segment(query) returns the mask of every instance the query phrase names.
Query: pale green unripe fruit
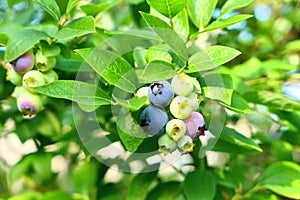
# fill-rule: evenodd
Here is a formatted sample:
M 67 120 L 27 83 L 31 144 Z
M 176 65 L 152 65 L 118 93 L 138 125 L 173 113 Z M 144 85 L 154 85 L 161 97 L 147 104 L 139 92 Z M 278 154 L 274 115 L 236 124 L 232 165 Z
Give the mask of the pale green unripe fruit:
M 31 70 L 33 71 L 30 71 L 24 74 L 22 82 L 23 82 L 23 86 L 28 89 L 32 87 L 35 87 L 40 86 L 46 84 L 46 81 L 44 76 L 41 72 L 36 70 Z
M 193 109 L 191 105 L 191 101 L 186 97 L 182 96 L 176 96 L 172 101 L 170 105 L 170 111 L 175 118 L 181 119 L 185 119 L 189 117 L 193 111 Z
M 192 138 L 188 136 L 185 136 L 181 138 L 177 143 L 177 145 L 180 151 L 184 154 L 191 152 L 193 152 L 193 149 L 195 145 L 193 142 Z
M 56 72 L 53 70 L 49 70 L 51 71 L 48 71 L 44 73 L 43 74 L 46 81 L 46 83 L 50 83 L 56 80 L 58 80 L 58 76 Z
M 39 71 L 45 72 L 50 70 L 54 68 L 56 64 L 56 57 L 53 56 L 49 57 L 43 55 L 41 50 L 37 51 L 37 52 L 35 56 L 35 60 L 36 66 Z
M 198 95 L 196 93 L 192 93 L 186 97 L 190 100 L 191 104 L 190 104 L 193 110 L 194 111 L 198 111 L 199 109 L 199 104 Z
M 183 73 L 182 73 L 174 76 L 171 82 L 171 85 L 174 90 L 175 94 L 182 96 L 188 96 L 193 90 L 194 85 L 193 84 L 190 77 L 187 75 Z
M 150 105 L 150 102 L 148 98 L 148 91 L 149 87 L 142 87 L 138 89 L 136 93 L 136 96 L 139 98 L 143 98 L 141 97 L 146 96 L 148 100 L 145 102 L 145 105 Z
M 16 86 L 12 94 L 10 95 L 13 97 L 17 98 L 22 94 L 28 92 L 28 90 L 22 86 Z
M 161 136 L 158 140 L 159 149 L 158 151 L 163 153 L 165 155 L 174 151 L 177 149 L 177 145 L 175 141 L 170 138 L 167 134 L 165 134 Z
M 9 69 L 8 71 L 7 69 L 7 74 L 6 79 L 9 80 L 12 84 L 17 85 L 22 85 L 22 75 L 14 70 L 15 69 Z
M 177 141 L 185 135 L 186 131 L 186 126 L 184 122 L 184 121 L 177 119 L 173 119 L 169 121 L 166 126 L 166 132 L 169 136 L 171 138 L 175 141 Z

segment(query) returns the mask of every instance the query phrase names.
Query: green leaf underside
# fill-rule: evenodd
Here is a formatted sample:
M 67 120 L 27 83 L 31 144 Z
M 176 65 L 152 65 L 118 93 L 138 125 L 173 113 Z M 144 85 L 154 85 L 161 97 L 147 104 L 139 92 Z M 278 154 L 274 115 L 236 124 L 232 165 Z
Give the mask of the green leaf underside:
M 108 82 L 113 85 L 128 92 L 134 92 L 137 88 L 138 80 L 131 65 L 122 57 L 110 51 L 98 49 L 78 49 L 74 51 L 76 51 L 96 72 L 98 74 Z
M 182 59 L 187 60 L 188 54 L 188 52 L 185 43 L 176 32 L 172 30 L 172 29 L 167 23 L 155 16 L 142 12 L 140 12 L 143 18 L 146 22 L 153 30 L 176 54 L 182 58 Z
M 78 18 L 71 21 L 69 23 L 62 27 L 62 29 L 57 32 L 54 36 L 56 38 L 62 40 L 70 39 L 76 37 L 85 35 L 90 33 L 94 33 L 95 31 L 95 25 L 94 18 L 90 16 L 86 16 L 84 17 Z
M 218 20 L 213 22 L 204 29 L 203 32 L 206 31 L 210 31 L 218 29 L 221 29 L 237 23 L 245 20 L 252 17 L 252 15 L 246 14 L 237 14 L 239 15 L 235 15 L 227 19 L 223 20 Z
M 231 110 L 238 113 L 244 114 L 248 114 L 252 111 L 251 110 L 249 106 L 247 101 L 243 98 L 236 92 L 233 92 L 232 96 L 231 103 L 230 105 L 227 105 L 221 102 L 220 103 L 226 107 L 230 110 Z
M 256 187 L 262 189 L 268 189 L 280 195 L 290 198 L 295 199 L 299 199 L 300 197 L 300 169 L 299 165 L 296 164 L 291 162 L 285 161 L 281 162 L 275 163 L 271 165 L 265 170 L 260 178 Z
M 17 32 L 11 36 L 8 42 L 5 55 L 5 62 L 10 62 L 22 55 L 29 50 L 37 43 L 41 40 L 46 40 L 49 36 L 43 32 L 37 30 L 31 29 L 22 29 Z
M 277 110 L 282 110 L 290 112 L 294 112 L 296 110 L 300 110 L 300 103 L 290 99 L 286 97 L 281 94 L 276 93 L 268 91 L 264 91 L 263 90 L 259 91 L 253 91 L 245 93 L 243 96 L 248 102 L 250 102 L 267 106 L 270 108 L 279 109 Z
M 37 4 L 43 8 L 44 8 L 46 12 L 47 12 L 58 21 L 59 21 L 61 15 L 60 10 L 55 0 L 33 0 L 33 2 Z
M 213 150 L 220 151 L 231 153 L 248 153 L 246 152 L 253 153 L 257 153 L 262 152 L 262 149 L 250 138 L 248 138 L 234 130 L 230 128 L 224 127 L 221 135 L 219 140 Z
M 98 106 L 103 105 L 110 105 L 111 103 L 109 96 L 104 93 L 101 89 L 94 85 L 82 82 L 77 81 L 65 80 L 58 80 L 60 81 L 55 81 L 49 84 L 33 88 L 36 91 L 42 94 L 46 95 L 50 97 L 66 99 L 69 100 L 82 104 Z
M 178 14 L 181 10 L 185 8 L 188 2 L 188 0 L 179 0 L 181 1 L 175 0 L 147 0 L 147 3 L 153 8 L 162 14 L 171 19 Z

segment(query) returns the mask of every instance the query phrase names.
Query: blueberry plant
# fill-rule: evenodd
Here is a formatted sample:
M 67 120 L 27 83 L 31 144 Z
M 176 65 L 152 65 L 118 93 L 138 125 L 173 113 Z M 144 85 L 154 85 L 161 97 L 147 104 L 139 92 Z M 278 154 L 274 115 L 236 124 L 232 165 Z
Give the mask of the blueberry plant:
M 249 0 L 85 0 L 0 0 L 0 158 L 0 199 L 72 199 L 76 200 L 99 199 L 175 199 L 179 200 L 242 199 L 300 199 L 300 127 L 300 79 L 299 38 L 300 28 L 299 3 L 295 1 L 273 2 L 267 5 Z

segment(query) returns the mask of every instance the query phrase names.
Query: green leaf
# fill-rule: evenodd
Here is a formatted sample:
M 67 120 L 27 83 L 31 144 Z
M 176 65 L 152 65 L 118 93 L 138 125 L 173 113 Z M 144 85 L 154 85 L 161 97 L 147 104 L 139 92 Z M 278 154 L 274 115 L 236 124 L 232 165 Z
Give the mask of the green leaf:
M 117 131 L 119 136 L 127 151 L 131 152 L 135 152 L 143 141 L 145 139 L 138 137 L 132 136 L 132 135 L 127 133 L 123 131 L 118 127 L 117 126 Z
M 31 29 L 22 29 L 18 31 L 17 31 L 9 38 L 6 50 L 5 57 L 5 62 L 10 62 L 14 60 L 32 48 L 35 44 L 41 40 L 46 40 L 49 36 L 43 32 Z
M 32 89 L 42 94 L 46 95 L 50 97 L 59 98 L 70 100 L 82 104 L 97 106 L 104 105 L 110 105 L 111 101 L 108 95 L 98 87 L 94 85 L 82 82 L 69 80 L 58 80 L 46 85 L 41 86 L 33 88 Z
M 217 20 L 212 23 L 206 27 L 203 31 L 203 32 L 208 31 L 216 30 L 217 29 L 221 29 L 229 26 L 240 22 L 252 17 L 252 15 L 246 14 L 237 14 L 239 15 L 235 15 L 227 19 L 223 20 Z
M 133 93 L 137 88 L 138 80 L 131 65 L 122 57 L 110 51 L 98 49 L 90 50 L 92 49 L 78 49 L 74 51 L 76 51 L 98 74 L 108 82 L 113 85 L 125 91 Z
M 73 9 L 80 1 L 81 0 L 69 0 L 66 8 L 66 15 L 68 16 Z
M 247 6 L 253 2 L 255 1 L 253 0 L 228 0 L 223 6 L 221 10 L 221 12 L 218 18 L 220 18 L 225 14 L 237 9 L 242 8 Z
M 206 27 L 209 22 L 210 21 L 214 10 L 218 1 L 216 0 L 189 0 L 188 7 L 188 11 L 192 21 L 196 27 L 200 29 L 201 30 L 205 27 Z
M 281 94 L 276 93 L 268 91 L 261 90 L 259 91 L 253 91 L 245 93 L 243 96 L 248 102 L 250 102 L 267 106 L 267 107 L 290 112 L 294 112 L 296 110 L 300 110 L 300 103 L 290 99 L 286 97 Z
M 145 80 L 150 83 L 156 81 L 166 80 L 174 77 L 177 73 L 172 64 L 162 61 L 152 61 L 147 65 L 143 71 L 139 74 L 139 78 L 143 80 Z
M 124 107 L 129 109 L 131 111 L 136 111 L 140 110 L 143 105 L 144 105 L 146 101 L 147 103 L 148 98 L 146 96 L 140 97 L 142 98 L 133 97 L 128 100 L 125 100 L 117 97 L 113 95 L 114 100 L 119 104 Z
M 207 52 L 209 56 L 212 60 L 215 66 L 219 66 L 223 64 L 228 62 L 236 57 L 241 54 L 241 52 L 235 49 L 229 47 L 217 45 L 213 46 L 211 46 L 206 49 Z
M 156 186 L 153 190 L 151 190 L 147 196 L 146 200 L 157 200 L 161 199 L 166 200 L 172 200 L 177 199 L 177 198 L 182 192 L 182 184 L 178 182 L 164 182 L 166 183 L 161 183 Z
M 288 52 L 296 52 L 300 51 L 300 39 L 296 40 L 294 40 L 290 42 L 285 46 L 285 50 Z
M 73 200 L 72 194 L 71 196 L 69 193 L 62 191 L 58 191 L 58 190 L 56 191 L 52 191 L 45 193 L 43 197 L 39 198 L 39 200 L 49 200 L 58 199 L 69 200 Z
M 42 194 L 36 191 L 32 190 L 27 190 L 19 194 L 17 194 L 9 198 L 9 200 L 21 200 L 38 199 L 42 198 Z
M 97 180 L 97 176 L 98 172 L 97 165 L 95 162 L 87 162 L 87 161 L 76 167 L 72 174 L 74 186 L 77 192 L 85 194 L 89 194 L 91 191 L 95 186 Z
M 32 162 L 32 167 L 39 176 L 40 177 L 44 179 L 42 180 L 48 180 L 50 179 L 52 175 L 51 166 L 51 161 L 53 156 L 51 154 L 47 153 L 37 153 L 33 155 L 34 157 L 33 161 Z
M 202 90 L 204 94 L 204 96 L 209 98 L 212 99 L 220 101 L 230 106 L 231 102 L 233 90 L 232 87 L 232 80 L 229 74 L 221 74 L 214 72 L 210 73 L 203 74 L 203 79 L 200 84 L 202 86 Z
M 218 142 L 216 144 L 213 149 L 215 151 L 219 151 L 236 154 L 241 153 L 257 153 L 262 152 L 262 149 L 250 138 L 248 138 L 234 130 L 226 127 L 224 127 L 221 135 Z
M 186 180 L 184 182 L 184 192 L 187 197 L 187 199 L 192 200 L 213 200 L 216 192 L 216 181 L 214 175 L 210 172 L 204 170 L 198 169 L 196 169 L 196 170 L 190 173 L 186 176 Z
M 18 163 L 13 166 L 12 167 L 9 173 L 9 178 L 12 183 L 16 181 L 22 177 L 23 176 L 25 176 L 30 168 L 31 165 L 34 160 L 35 159 L 31 156 L 33 155 L 28 155 L 24 157 L 18 162 Z
M 237 65 L 236 65 L 232 68 L 232 72 L 238 76 L 244 78 L 248 79 L 252 79 L 258 77 L 262 74 L 263 70 L 261 67 L 261 62 L 258 58 L 254 57 L 252 57 L 245 62 L 241 64 Z
M 94 18 L 90 16 L 86 16 L 84 17 L 78 18 L 71 21 L 64 26 L 63 25 L 62 29 L 57 32 L 54 36 L 56 38 L 61 40 L 72 39 L 75 37 L 82 36 L 90 33 L 94 33 L 95 31 L 95 25 Z
M 142 200 L 146 197 L 148 189 L 150 185 L 156 177 L 157 175 L 157 170 L 154 171 L 145 173 L 141 173 L 134 177 L 132 181 L 130 183 L 128 189 L 127 196 L 126 200 Z
M 161 44 L 153 46 L 147 49 L 145 56 L 148 63 L 153 62 L 151 61 L 159 60 L 171 63 L 172 61 L 172 56 L 168 53 L 169 49 L 167 45 Z
M 272 191 L 273 192 L 286 197 L 294 199 L 299 199 L 300 197 L 300 169 L 299 165 L 298 165 L 294 163 L 285 161 L 286 162 L 281 162 L 275 163 L 271 165 L 265 170 L 260 178 L 256 187 L 260 189 L 268 189 Z
M 184 41 L 187 41 L 189 34 L 189 23 L 188 14 L 186 10 L 187 9 L 184 9 L 176 15 L 173 20 L 174 29 Z
M 41 40 L 40 43 L 43 55 L 48 57 L 55 56 L 59 55 L 61 51 L 61 50 L 58 46 L 54 44 L 55 45 L 49 45 L 48 42 L 47 42 L 43 40 Z
M 204 50 L 201 50 L 196 53 L 189 58 L 189 65 L 196 69 L 196 70 L 193 71 L 204 71 L 212 69 L 217 67 L 233 59 L 237 56 L 241 54 L 241 52 L 235 49 L 229 47 L 217 45 L 215 46 L 211 46 Z
M 59 20 L 61 16 L 60 10 L 55 0 L 33 0 L 33 2 L 37 4 L 43 8 L 47 12 L 58 21 L 59 21 Z
M 223 104 L 221 101 L 220 103 L 226 107 L 230 110 L 231 110 L 238 113 L 244 114 L 248 114 L 252 111 L 251 110 L 249 106 L 247 101 L 243 98 L 236 92 L 233 92 L 231 102 L 231 104 L 229 105 Z
M 165 22 L 157 17 L 146 13 L 140 12 L 143 18 L 146 22 L 161 39 L 173 50 L 175 54 L 186 60 L 188 57 L 188 52 L 184 41 L 179 37 L 177 33 L 173 31 L 171 27 Z
M 171 19 L 178 14 L 181 10 L 185 8 L 188 2 L 188 0 L 179 0 L 181 1 L 175 0 L 147 0 L 147 3 L 153 8 L 162 14 Z
M 103 2 L 105 3 L 95 4 L 87 4 L 80 6 L 80 9 L 88 15 L 95 16 L 104 11 L 110 7 L 112 3 L 110 2 Z

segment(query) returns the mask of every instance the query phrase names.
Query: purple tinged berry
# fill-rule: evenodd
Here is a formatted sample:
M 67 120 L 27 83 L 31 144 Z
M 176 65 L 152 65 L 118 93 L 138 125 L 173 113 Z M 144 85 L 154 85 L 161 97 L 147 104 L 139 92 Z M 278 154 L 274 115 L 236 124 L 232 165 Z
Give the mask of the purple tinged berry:
M 181 138 L 177 143 L 177 145 L 180 151 L 184 154 L 191 152 L 193 152 L 193 149 L 195 145 L 193 142 L 193 139 L 192 138 L 188 136 L 185 136 Z
M 166 155 L 173 152 L 177 149 L 177 143 L 173 140 L 166 134 L 162 135 L 158 140 L 159 149 L 158 151 L 164 154 L 165 155 Z
M 36 57 L 36 61 L 35 59 L 37 69 L 40 71 L 45 72 L 50 70 L 54 68 L 56 64 L 56 57 L 54 56 L 49 56 L 51 57 L 44 56 L 41 50 L 39 50 L 38 52 L 37 50 Z
M 170 105 L 170 111 L 175 118 L 181 119 L 185 119 L 189 117 L 193 111 L 193 109 L 191 105 L 191 101 L 186 97 L 182 96 L 176 96 L 172 101 Z
M 163 110 L 159 108 L 152 106 L 147 106 L 142 112 L 140 118 L 140 125 L 144 130 L 147 133 L 151 135 L 157 135 L 163 133 L 165 129 L 166 124 L 168 121 L 168 117 L 167 113 Z
M 16 71 L 12 69 L 8 69 L 7 72 L 7 74 L 6 79 L 10 81 L 13 84 L 19 86 L 17 85 L 22 85 L 22 75 L 17 72 Z
M 173 87 L 175 94 L 182 96 L 188 96 L 193 90 L 194 85 L 193 84 L 190 77 L 184 73 L 182 73 L 174 76 L 171 82 L 171 86 Z
M 19 111 L 23 113 L 25 117 L 26 116 L 27 116 L 31 117 L 36 114 L 40 111 L 41 111 L 42 107 L 42 101 L 40 96 L 34 94 L 28 93 L 30 92 L 26 92 L 22 94 L 17 98 L 17 103 Z
M 177 141 L 185 135 L 186 131 L 186 126 L 184 122 L 184 121 L 177 119 L 173 119 L 169 121 L 166 126 L 166 132 L 169 136 L 171 138 L 175 141 Z
M 11 62 L 11 64 L 14 70 L 19 73 L 24 73 L 32 69 L 34 65 L 34 57 L 32 53 L 31 52 L 27 52 L 15 60 Z
M 193 138 L 198 137 L 205 134 L 203 133 L 207 130 L 204 119 L 201 113 L 197 112 L 193 112 L 190 116 L 190 117 L 185 120 L 186 127 L 187 131 L 186 134 L 191 137 Z
M 174 91 L 169 82 L 165 81 L 158 81 L 160 82 L 155 82 L 150 85 L 148 89 L 148 97 L 150 102 L 155 106 L 161 108 L 168 106 L 170 102 L 174 96 Z
M 24 74 L 22 82 L 23 82 L 23 86 L 26 88 L 35 87 L 40 86 L 46 84 L 46 81 L 44 76 L 42 72 L 35 70 L 31 70 L 33 71 L 30 71 Z

